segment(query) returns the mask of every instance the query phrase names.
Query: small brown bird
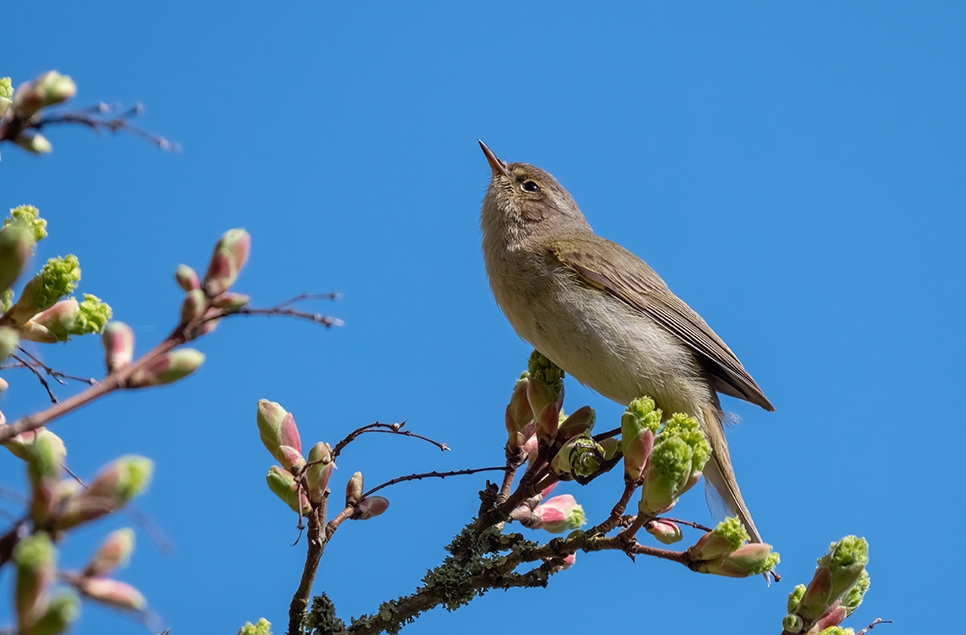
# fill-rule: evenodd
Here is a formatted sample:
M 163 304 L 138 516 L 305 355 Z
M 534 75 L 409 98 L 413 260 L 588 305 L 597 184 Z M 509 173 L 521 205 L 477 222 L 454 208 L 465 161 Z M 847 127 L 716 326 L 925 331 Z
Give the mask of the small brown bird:
M 495 299 L 518 335 L 580 382 L 622 405 L 647 394 L 668 415 L 679 411 L 698 418 L 714 452 L 703 473 L 731 511 L 738 515 L 754 541 L 762 541 L 740 492 L 730 460 L 717 392 L 749 401 L 773 412 L 774 408 L 734 354 L 697 313 L 678 298 L 646 263 L 619 245 L 596 235 L 569 193 L 547 172 L 525 163 L 504 163 L 480 140 L 493 174 L 481 210 L 482 248 L 486 270 Z

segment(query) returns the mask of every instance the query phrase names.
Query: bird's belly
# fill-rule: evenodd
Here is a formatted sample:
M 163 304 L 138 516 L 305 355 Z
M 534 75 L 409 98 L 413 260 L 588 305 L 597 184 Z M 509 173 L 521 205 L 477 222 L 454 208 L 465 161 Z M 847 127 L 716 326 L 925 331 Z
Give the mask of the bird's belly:
M 693 412 L 708 399 L 709 388 L 694 354 L 676 337 L 654 321 L 615 298 L 597 290 L 584 287 L 575 294 L 572 287 L 563 298 L 555 288 L 531 295 L 528 302 L 515 306 L 503 306 L 504 312 L 519 335 L 577 380 L 609 398 L 623 404 L 644 395 L 654 398 L 667 414 L 675 412 Z

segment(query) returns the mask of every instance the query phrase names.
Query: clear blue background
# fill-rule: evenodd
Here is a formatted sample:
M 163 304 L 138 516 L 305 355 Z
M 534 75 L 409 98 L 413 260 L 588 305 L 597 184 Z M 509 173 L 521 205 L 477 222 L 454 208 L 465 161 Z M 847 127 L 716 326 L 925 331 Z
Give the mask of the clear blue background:
M 477 213 L 490 172 L 475 140 L 482 137 L 502 158 L 546 167 L 572 192 L 596 230 L 638 253 L 728 341 L 777 407 L 775 415 L 728 398 L 725 405 L 744 421 L 729 434 L 739 480 L 762 533 L 783 554 L 780 585 L 696 575 L 673 564 L 613 554 L 583 554 L 545 590 L 494 591 L 454 614 L 435 609 L 404 632 L 488 634 L 509 627 L 537 632 L 577 628 L 734 633 L 779 631 L 787 591 L 807 579 L 829 542 L 851 532 L 870 539 L 872 590 L 851 624 L 859 628 L 878 616 L 897 620 L 889 632 L 935 632 L 959 621 L 964 551 L 942 546 L 966 522 L 961 493 L 964 271 L 966 8 L 960 3 L 786 1 L 631 3 L 590 9 L 582 3 L 230 3 L 50 3 L 8 25 L 0 50 L 0 73 L 22 82 L 52 67 L 71 75 L 80 86 L 76 104 L 143 101 L 148 111 L 139 123 L 184 145 L 180 154 L 162 153 L 130 135 L 97 139 L 84 129 L 50 129 L 54 153 L 38 160 L 6 144 L 0 165 L 0 207 L 33 202 L 50 222 L 37 259 L 76 252 L 85 271 L 80 291 L 101 295 L 135 331 L 143 352 L 175 324 L 181 297 L 170 276 L 180 261 L 202 268 L 219 233 L 240 225 L 253 234 L 253 256 L 237 287 L 264 307 L 303 291 L 342 291 L 343 301 L 318 307 L 347 321 L 335 331 L 285 320 L 233 319 L 197 345 L 209 356 L 199 374 L 173 387 L 113 396 L 54 424 L 70 448 L 69 464 L 83 476 L 122 453 L 145 453 L 157 462 L 156 480 L 137 506 L 169 535 L 174 551 L 163 555 L 142 531 L 133 564 L 120 577 L 138 586 L 173 633 L 233 633 L 244 621 L 266 616 L 281 633 L 303 561 L 304 543 L 294 547 L 295 519 L 263 484 L 271 460 L 257 439 L 255 400 L 275 399 L 295 413 L 305 443 L 332 442 L 365 422 L 408 420 L 411 429 L 449 443 L 450 454 L 407 439 L 372 434 L 346 450 L 332 484 L 337 499 L 346 478 L 360 468 L 371 485 L 408 472 L 500 464 L 505 400 L 531 349 L 515 335 L 491 299 L 480 256 Z M 328 548 L 314 591 L 326 590 L 346 618 L 375 610 L 380 601 L 410 592 L 443 555 L 442 545 L 475 513 L 482 477 L 401 484 L 387 491 L 393 507 L 377 520 L 345 524 Z M 102 373 L 96 337 L 40 350 L 54 367 L 83 376 Z M 44 406 L 44 392 L 25 371 L 13 371 L 2 406 L 10 419 Z M 594 520 L 604 516 L 622 489 L 616 472 L 585 489 L 568 485 Z M 75 633 L 143 633 L 142 627 L 109 611 L 87 606 Z M 118 517 L 70 536 L 61 559 L 78 567 L 109 528 L 132 522 Z M 606 426 L 616 425 L 620 408 L 570 382 L 568 410 L 590 402 Z M 701 494 L 684 499 L 675 514 L 711 523 Z M 0 461 L 2 484 L 22 489 L 22 467 L 12 458 Z M 2 602 L 0 623 L 11 622 L 9 603 Z

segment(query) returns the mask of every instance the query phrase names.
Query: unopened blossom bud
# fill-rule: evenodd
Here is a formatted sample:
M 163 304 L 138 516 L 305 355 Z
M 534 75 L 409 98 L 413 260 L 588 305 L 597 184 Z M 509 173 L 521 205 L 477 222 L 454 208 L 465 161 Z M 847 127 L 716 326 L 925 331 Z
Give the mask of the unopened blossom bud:
M 127 455 L 115 460 L 103 467 L 89 484 L 88 488 L 67 497 L 59 514 L 55 519 L 54 525 L 59 530 L 64 530 L 115 511 L 123 507 L 135 496 L 145 491 L 150 481 L 153 470 L 153 461 L 144 457 L 133 455 Z
M 181 324 L 187 324 L 202 315 L 207 310 L 207 301 L 204 293 L 200 288 L 186 292 L 181 308 Z
M 184 348 L 160 355 L 133 374 L 130 380 L 130 386 L 135 388 L 162 385 L 175 382 L 193 373 L 203 362 L 205 358 L 204 354 L 194 349 Z
M 76 585 L 78 590 L 85 597 L 106 605 L 123 610 L 140 611 L 144 609 L 147 603 L 143 595 L 134 587 L 126 583 L 103 577 L 81 578 Z
M 50 153 L 52 150 L 52 145 L 46 137 L 39 133 L 33 132 L 21 132 L 13 140 L 16 145 L 28 152 L 32 154 L 39 155 Z
M 621 449 L 621 443 L 619 438 L 612 437 L 601 440 L 598 444 L 603 454 L 604 459 L 609 461 L 614 458 Z
M 309 498 L 313 503 L 318 504 L 322 499 L 327 488 L 331 473 L 335 466 L 331 458 L 331 450 L 327 443 L 319 442 L 310 449 L 308 456 L 309 465 L 306 469 L 305 480 Z
M 56 490 L 63 461 L 66 455 L 66 450 L 61 439 L 52 433 L 38 434 L 29 445 L 25 446 L 27 457 L 27 467 L 28 477 L 31 484 L 31 495 L 30 512 L 32 520 L 38 525 L 42 525 L 49 517 L 54 507 L 56 500 Z
M 817 620 L 808 631 L 818 633 L 824 633 L 828 628 L 836 627 L 844 621 L 848 614 L 846 608 L 840 605 L 833 605 L 828 611 Z
M 126 565 L 134 548 L 134 531 L 129 528 L 123 528 L 114 531 L 102 542 L 83 571 L 83 577 L 95 577 L 106 576 L 116 569 Z
M 799 633 L 803 630 L 804 622 L 800 616 L 793 614 L 788 614 L 782 621 L 783 630 L 788 633 L 793 634 Z
M 566 494 L 553 497 L 539 505 L 532 511 L 537 522 L 528 526 L 534 529 L 543 529 L 552 533 L 558 533 L 579 528 L 586 522 L 586 517 L 582 508 L 575 500 L 572 495 Z
M 250 235 L 242 229 L 232 229 L 225 233 L 220 239 L 216 245 L 204 279 L 204 289 L 209 296 L 217 296 L 227 291 L 235 281 L 239 272 L 247 260 L 250 249 Z
M 34 625 L 27 630 L 20 630 L 21 635 L 59 635 L 64 632 L 77 617 L 80 609 L 80 601 L 75 592 L 69 589 L 62 589 L 56 596 L 52 598 L 46 611 Z
M 588 435 L 593 429 L 596 419 L 596 414 L 594 410 L 588 406 L 583 406 L 569 415 L 559 426 L 557 433 L 557 438 L 564 439 L 568 439 L 583 435 Z
M 808 621 L 813 621 L 825 613 L 833 599 L 831 595 L 831 572 L 827 566 L 819 566 L 816 570 L 804 593 L 799 602 L 796 612 Z
M 570 553 L 562 559 L 562 563 L 558 565 L 558 571 L 562 571 L 568 569 L 575 564 L 576 557 L 575 553 Z M 545 558 L 544 561 L 546 562 L 550 562 L 554 559 L 550 558 Z
M 625 477 L 629 482 L 635 482 L 640 479 L 654 444 L 654 436 L 660 425 L 662 414 L 661 410 L 656 408 L 653 400 L 647 397 L 642 397 L 631 401 L 621 418 L 621 443 L 624 461 Z
M 299 451 L 290 446 L 280 445 L 278 449 L 279 460 L 283 467 L 295 475 L 300 474 L 306 463 L 305 459 Z
M 286 411 L 279 403 L 262 399 L 257 402 L 256 420 L 262 442 L 275 459 L 282 462 L 283 458 L 279 450 L 280 446 L 288 446 L 301 453 L 302 449 L 299 432 L 292 414 Z
M 696 561 L 703 560 L 711 560 L 737 550 L 749 540 L 749 535 L 737 517 L 729 517 L 719 523 L 715 529 L 704 534 L 693 546 L 688 549 L 688 554 L 691 559 Z
M 175 280 L 179 287 L 186 292 L 189 292 L 200 288 L 200 281 L 198 276 L 194 269 L 186 265 L 182 264 L 177 267 L 175 274 Z
M 16 324 L 22 324 L 40 312 L 52 306 L 61 298 L 72 292 L 81 278 L 81 272 L 78 260 L 73 254 L 65 257 L 49 259 L 38 274 L 26 283 L 16 303 L 7 313 L 6 317 Z
M 45 327 L 35 323 L 31 320 L 29 320 L 17 328 L 20 339 L 24 341 L 30 341 L 40 343 L 55 343 L 60 341 L 57 336 Z
M 123 505 L 136 496 L 144 492 L 150 483 L 153 471 L 153 461 L 145 457 L 134 455 L 126 455 L 109 463 L 100 470 L 89 484 L 86 493 L 92 496 L 101 496 L 108 497 Z
M 14 224 L 0 229 L 0 292 L 5 292 L 13 285 L 22 273 L 34 249 L 36 242 L 33 232 L 24 226 Z
M 25 461 L 29 461 L 32 455 L 31 446 L 40 438 L 44 438 L 45 441 L 54 445 L 56 454 L 60 456 L 62 461 L 66 454 L 66 448 L 62 440 L 54 433 L 43 427 L 33 430 L 23 432 L 4 442 L 3 445 L 13 454 L 18 458 Z
M 771 551 L 771 546 L 763 543 L 752 543 L 744 546 L 728 554 L 713 560 L 698 563 L 696 569 L 700 572 L 730 577 L 741 578 L 761 574 L 773 570 L 780 560 L 778 553 Z
M 541 410 L 534 416 L 535 428 L 535 435 L 539 445 L 550 447 L 555 441 L 558 428 L 560 407 L 557 403 L 553 401 L 545 404 Z M 536 381 L 530 381 L 529 387 L 541 384 Z
M 0 360 L 6 359 L 16 349 L 19 344 L 19 336 L 16 330 L 6 327 L 0 327 Z
M 389 508 L 389 500 L 380 496 L 369 496 L 359 501 L 355 508 L 355 512 L 352 517 L 354 520 L 367 520 L 382 514 Z
M 105 350 L 105 361 L 108 373 L 121 369 L 129 365 L 133 359 L 134 345 L 134 335 L 132 329 L 125 323 L 114 321 L 109 323 L 105 326 L 102 336 L 102 340 Z
M 272 465 L 265 478 L 270 490 L 274 493 L 294 511 L 302 515 L 308 515 L 311 511 L 311 506 L 308 499 L 300 489 L 294 476 L 288 470 Z
M 16 565 L 16 579 L 15 602 L 19 632 L 27 632 L 43 616 L 49 604 L 49 590 L 56 577 L 56 552 L 48 535 L 43 532 L 38 532 L 19 541 L 14 549 L 13 558 Z
M 675 523 L 668 521 L 651 520 L 644 526 L 645 530 L 663 544 L 669 545 L 680 541 L 683 537 L 683 533 L 680 527 Z
M 364 491 L 363 486 L 363 477 L 362 473 L 357 471 L 352 476 L 347 483 L 346 488 L 346 507 L 350 507 L 356 505 L 361 498 Z
M 39 325 L 55 337 L 57 341 L 68 341 L 71 336 L 101 333 L 112 314 L 111 307 L 92 294 L 84 294 L 83 302 L 79 303 L 73 298 L 62 300 L 31 318 L 24 326 Z M 30 331 L 21 328 L 21 334 L 24 339 L 31 339 L 35 341 L 42 341 L 30 336 Z
M 231 311 L 236 311 L 249 304 L 251 298 L 247 295 L 238 293 L 226 292 L 215 297 L 212 301 L 212 305 L 216 308 Z
M 13 96 L 13 107 L 17 116 L 24 119 L 29 119 L 41 109 L 48 106 L 58 104 L 68 100 L 76 94 L 76 86 L 69 76 L 64 76 L 55 71 L 49 71 L 32 80 L 22 83 L 17 89 Z
M 505 412 L 505 424 L 508 434 L 508 447 L 514 448 L 522 446 L 525 442 L 527 437 L 523 432 L 533 420 L 533 415 L 527 395 L 529 380 L 525 372 L 523 377 L 516 382 Z

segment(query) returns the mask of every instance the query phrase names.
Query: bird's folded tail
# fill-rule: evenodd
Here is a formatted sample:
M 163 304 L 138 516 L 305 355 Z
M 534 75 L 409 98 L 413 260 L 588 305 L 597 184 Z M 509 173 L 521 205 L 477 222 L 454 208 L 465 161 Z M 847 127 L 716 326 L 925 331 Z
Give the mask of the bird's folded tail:
M 725 436 L 722 420 L 722 414 L 719 409 L 710 404 L 702 409 L 703 427 L 712 449 L 711 458 L 705 466 L 703 474 L 707 482 L 717 493 L 730 512 L 737 515 L 748 532 L 753 542 L 762 542 L 761 537 L 755 525 L 750 512 L 744 502 L 733 470 Z

